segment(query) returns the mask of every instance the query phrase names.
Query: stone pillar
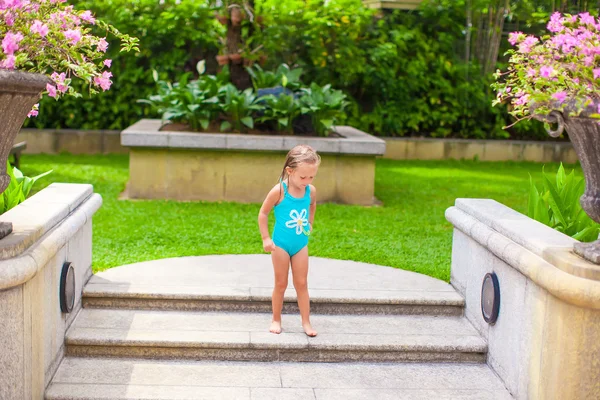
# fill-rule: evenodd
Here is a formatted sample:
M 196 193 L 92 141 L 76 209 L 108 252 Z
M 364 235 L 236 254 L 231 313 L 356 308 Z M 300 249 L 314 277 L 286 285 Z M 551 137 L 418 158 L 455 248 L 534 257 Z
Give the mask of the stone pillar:
M 24 399 L 43 400 L 45 390 L 64 355 L 64 335 L 81 306 L 81 296 L 84 285 L 91 276 L 92 217 L 102 203 L 101 197 L 93 192 L 92 185 L 72 184 L 52 184 L 0 217 L 0 221 L 13 222 L 14 232 L 0 241 L 0 372 L 0 399 Z M 60 276 L 65 262 L 73 264 L 75 275 L 75 298 L 74 307 L 70 313 L 62 313 L 59 301 Z
M 541 400 L 576 400 L 600 398 L 600 276 L 600 267 L 582 259 L 573 252 L 575 240 L 492 200 L 478 199 L 458 199 L 455 206 L 446 210 L 446 217 L 454 226 L 451 283 L 466 299 L 465 315 L 488 342 L 488 363 L 497 373 L 516 399 Z M 497 274 L 500 290 L 500 307 L 497 321 L 492 325 L 485 322 L 482 316 L 481 299 L 482 282 L 486 273 Z

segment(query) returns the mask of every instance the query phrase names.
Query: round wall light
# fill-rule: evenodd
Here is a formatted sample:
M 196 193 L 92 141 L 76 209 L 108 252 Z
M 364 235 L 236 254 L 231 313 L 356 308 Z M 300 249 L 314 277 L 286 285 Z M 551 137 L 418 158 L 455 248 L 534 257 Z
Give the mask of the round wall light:
M 75 297 L 75 271 L 73 266 L 71 262 L 65 262 L 62 268 L 60 282 L 60 308 L 63 313 L 70 313 L 74 307 Z
M 482 286 L 481 295 L 481 304 L 482 314 L 485 321 L 490 324 L 494 324 L 498 317 L 500 305 L 500 293 L 499 282 L 496 274 L 492 272 L 485 275 Z

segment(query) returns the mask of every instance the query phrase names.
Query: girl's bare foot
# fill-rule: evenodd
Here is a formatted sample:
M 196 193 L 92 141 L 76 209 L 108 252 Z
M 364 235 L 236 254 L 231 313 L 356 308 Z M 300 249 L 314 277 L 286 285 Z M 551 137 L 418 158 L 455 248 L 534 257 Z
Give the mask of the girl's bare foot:
M 310 323 L 311 322 L 307 322 L 302 324 L 305 334 L 310 337 L 314 337 L 317 336 L 317 331 L 313 329 Z
M 271 328 L 270 326 L 270 331 L 271 333 L 280 334 L 282 330 L 281 323 L 281 321 L 272 321 Z

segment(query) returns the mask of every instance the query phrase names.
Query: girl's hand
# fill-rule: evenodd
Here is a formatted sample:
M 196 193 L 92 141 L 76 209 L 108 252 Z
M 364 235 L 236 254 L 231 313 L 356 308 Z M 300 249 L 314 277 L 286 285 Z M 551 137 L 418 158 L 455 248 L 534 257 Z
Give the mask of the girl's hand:
M 275 249 L 276 247 L 272 240 L 273 239 L 268 238 L 263 240 L 263 247 L 264 251 L 269 253 L 276 250 Z

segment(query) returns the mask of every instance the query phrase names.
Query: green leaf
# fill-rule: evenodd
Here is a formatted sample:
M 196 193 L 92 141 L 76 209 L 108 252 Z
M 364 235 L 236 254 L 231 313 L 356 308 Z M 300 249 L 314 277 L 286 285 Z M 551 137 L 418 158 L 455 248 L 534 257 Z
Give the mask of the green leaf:
M 287 87 L 288 81 L 288 79 L 286 75 L 283 75 L 281 82 L 283 87 Z
M 560 191 L 564 184 L 566 179 L 566 176 L 564 168 L 561 162 L 557 173 L 556 178 L 557 189 Z
M 562 226 L 564 228 L 566 228 L 567 224 L 563 215 L 564 206 L 560 197 L 556 189 L 546 175 L 544 173 L 544 181 L 546 189 L 549 191 L 548 201 L 551 209 L 552 209 L 553 215 Z
M 152 75 L 154 82 L 158 82 L 159 78 L 158 72 L 154 69 L 152 71 Z
M 220 126 L 220 131 L 224 132 L 229 131 L 232 127 L 231 123 L 228 121 L 223 121 Z
M 241 118 L 241 120 L 240 120 L 243 124 L 252 129 L 253 129 L 254 125 L 254 122 L 252 117 L 243 117 L 245 118 Z
M 528 204 L 528 217 L 535 219 L 537 219 L 536 216 L 536 208 L 540 200 L 539 194 L 531 176 L 530 174 L 530 186 Z
M 324 120 L 320 120 L 320 122 L 325 128 L 330 129 L 333 125 L 334 121 L 333 120 L 323 119 Z
M 288 125 L 288 119 L 286 118 L 279 118 L 278 121 L 279 124 L 285 127 L 289 126 Z
M 205 60 L 201 60 L 197 63 L 196 68 L 197 72 L 198 70 L 199 75 L 203 75 L 206 70 L 206 64 Z

